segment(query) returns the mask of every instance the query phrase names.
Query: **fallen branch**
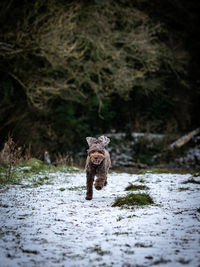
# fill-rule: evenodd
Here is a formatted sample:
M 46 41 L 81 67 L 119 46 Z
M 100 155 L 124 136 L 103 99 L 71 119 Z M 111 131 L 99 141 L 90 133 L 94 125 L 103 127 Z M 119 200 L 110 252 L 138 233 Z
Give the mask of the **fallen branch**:
M 178 148 L 182 147 L 184 145 L 188 142 L 196 135 L 200 133 L 200 127 L 196 129 L 183 136 L 171 144 L 169 148 L 171 149 Z

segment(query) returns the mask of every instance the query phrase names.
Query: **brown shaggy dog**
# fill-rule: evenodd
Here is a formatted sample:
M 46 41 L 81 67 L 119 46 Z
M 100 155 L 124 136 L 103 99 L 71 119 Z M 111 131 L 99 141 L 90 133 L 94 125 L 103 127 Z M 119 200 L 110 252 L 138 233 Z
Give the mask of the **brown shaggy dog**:
M 94 178 L 96 175 L 97 179 L 95 181 L 95 187 L 97 190 L 101 190 L 107 183 L 107 174 L 111 163 L 110 158 L 109 152 L 105 149 L 105 147 L 110 141 L 110 139 L 104 136 L 100 136 L 98 139 L 91 137 L 87 137 L 86 139 L 89 146 L 87 159 L 86 162 L 86 167 L 87 187 L 86 200 L 91 200 L 93 196 L 93 186 Z

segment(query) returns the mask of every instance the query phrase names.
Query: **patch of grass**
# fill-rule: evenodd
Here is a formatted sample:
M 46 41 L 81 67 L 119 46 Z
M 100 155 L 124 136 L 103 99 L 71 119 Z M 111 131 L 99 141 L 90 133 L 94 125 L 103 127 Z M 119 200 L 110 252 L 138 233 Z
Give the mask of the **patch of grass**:
M 80 172 L 81 169 L 71 166 L 60 166 L 56 167 L 52 165 L 48 165 L 46 164 L 42 161 L 35 158 L 31 158 L 30 160 L 21 162 L 15 167 L 15 171 L 11 175 L 8 180 L 6 173 L 7 173 L 8 166 L 5 164 L 1 164 L 0 167 L 0 187 L 1 187 L 7 184 L 20 184 L 21 180 L 24 179 L 31 179 L 32 181 L 30 185 L 23 185 L 22 187 L 38 186 L 43 185 L 51 185 L 53 184 L 51 180 L 52 179 L 47 176 L 51 173 L 61 172 L 70 173 L 75 173 Z M 45 177 L 37 177 L 38 174 Z
M 139 178 L 138 180 L 137 178 L 137 182 L 144 183 L 145 183 L 145 180 L 143 178 Z
M 0 207 L 7 208 L 10 206 L 6 204 L 1 204 L 0 202 Z
M 66 188 L 59 188 L 59 189 L 61 192 L 66 190 L 64 189 Z
M 138 217 L 135 215 L 131 215 L 127 216 L 127 218 L 129 218 Z
M 154 203 L 152 198 L 147 194 L 135 194 L 131 193 L 123 197 L 120 197 L 116 198 L 114 204 L 113 203 L 112 207 L 116 207 L 116 206 L 120 207 L 125 206 L 138 206 L 149 205 Z
M 183 188 L 185 187 L 182 187 L 178 189 L 180 193 L 181 192 L 186 191 L 191 189 L 189 187 Z
M 120 215 L 117 219 L 117 221 L 120 221 L 125 218 L 122 217 Z
M 24 167 L 26 168 L 22 170 L 25 172 L 35 172 L 35 173 L 47 171 L 50 172 L 57 172 L 59 171 L 69 173 L 75 173 L 80 172 L 80 169 L 76 167 L 72 166 L 56 166 L 56 167 L 52 165 L 48 165 L 44 163 L 44 162 L 40 160 L 35 158 L 34 158 L 29 159 L 31 160 L 25 161 L 19 164 L 19 167 Z
M 148 244 L 141 243 L 137 243 L 136 242 L 135 247 L 148 248 L 152 247 L 152 244 L 146 245 Z
M 0 173 L 0 187 L 8 184 L 19 184 L 21 179 L 22 179 L 22 177 L 20 173 L 16 170 L 12 173 L 12 176 L 7 177 L 6 173 L 7 171 L 7 167 L 3 168 L 1 168 Z
M 116 232 L 113 234 L 117 236 L 122 235 L 129 235 L 129 232 Z
M 81 171 L 81 169 L 73 166 L 56 166 L 54 171 L 60 171 L 66 173 L 76 173 Z
M 145 256 L 146 259 L 151 260 L 153 259 L 153 256 Z
M 170 262 L 172 261 L 170 260 L 168 260 L 161 258 L 160 259 L 153 262 L 154 265 L 165 264 L 169 263 Z
M 188 264 L 192 261 L 190 260 L 186 260 L 182 258 L 181 257 L 178 261 L 179 263 L 184 264 Z
M 32 185 L 35 186 L 50 185 L 54 184 L 48 180 L 50 180 L 50 178 L 46 176 L 43 177 L 34 177 L 33 182 L 32 180 Z
M 95 247 L 91 249 L 91 252 L 95 252 L 99 255 L 101 256 L 106 255 L 108 255 L 112 253 L 110 251 L 106 251 L 102 250 L 100 246 L 96 245 Z
M 131 250 L 126 250 L 123 252 L 129 255 L 133 255 L 135 252 Z
M 183 182 L 183 184 L 193 183 L 194 184 L 200 184 L 200 181 L 197 181 L 193 178 L 189 179 L 188 180 Z
M 35 250 L 26 249 L 22 249 L 22 252 L 25 253 L 35 254 L 39 254 L 39 252 Z
M 132 191 L 141 190 L 145 190 L 149 189 L 147 186 L 143 185 L 133 185 L 132 183 L 128 183 L 130 184 L 125 188 L 125 191 Z
M 38 159 L 34 158 L 32 158 L 27 161 L 25 161 L 20 164 L 19 163 L 19 167 L 29 167 L 29 169 L 26 169 L 26 172 L 35 172 L 37 173 L 41 171 L 48 171 L 54 168 L 53 166 L 47 165 L 42 161 Z
M 77 191 L 86 190 L 86 186 L 75 186 L 73 187 L 69 187 L 68 190 L 73 191 Z
M 43 179 L 45 181 L 49 180 L 50 178 L 48 176 L 44 176 Z

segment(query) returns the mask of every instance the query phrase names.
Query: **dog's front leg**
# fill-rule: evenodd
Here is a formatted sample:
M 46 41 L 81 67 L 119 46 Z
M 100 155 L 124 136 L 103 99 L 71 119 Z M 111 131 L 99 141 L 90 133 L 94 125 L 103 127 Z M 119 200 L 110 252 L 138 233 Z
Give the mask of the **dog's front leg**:
M 86 171 L 87 185 L 87 186 L 86 200 L 91 200 L 93 196 L 93 187 L 94 177 L 94 173 L 93 175 L 90 171 Z
M 96 190 L 100 190 L 104 187 L 105 183 L 105 177 L 103 176 L 97 176 L 97 179 L 95 181 L 95 186 Z
M 106 174 L 107 174 L 104 167 L 101 167 L 97 169 L 97 174 L 96 172 L 97 179 L 95 181 L 95 187 L 97 190 L 101 190 L 106 184 L 106 180 L 107 180 Z

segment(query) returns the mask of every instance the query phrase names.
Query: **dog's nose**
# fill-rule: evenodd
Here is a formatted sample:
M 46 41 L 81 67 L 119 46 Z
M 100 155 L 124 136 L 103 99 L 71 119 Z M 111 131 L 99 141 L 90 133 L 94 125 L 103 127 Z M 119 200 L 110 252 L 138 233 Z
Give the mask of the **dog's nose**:
M 98 158 L 98 156 L 95 156 L 96 161 Z

